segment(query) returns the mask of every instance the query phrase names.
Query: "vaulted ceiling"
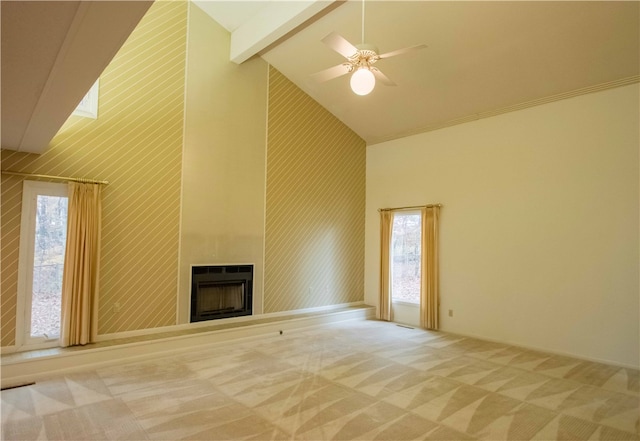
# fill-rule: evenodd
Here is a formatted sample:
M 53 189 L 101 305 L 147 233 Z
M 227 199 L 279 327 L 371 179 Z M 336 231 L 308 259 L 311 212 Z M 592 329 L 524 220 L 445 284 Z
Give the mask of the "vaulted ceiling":
M 2 1 L 0 5 L 1 23 L 1 64 L 2 148 L 27 152 L 40 153 L 45 150 L 51 140 L 108 64 L 151 5 L 151 1 Z
M 350 0 L 301 25 L 296 33 L 258 52 L 261 56 L 356 132 L 370 144 L 558 99 L 640 81 L 640 2 L 598 1 L 520 1 L 508 2 L 462 1 L 372 1 Z M 426 49 L 380 61 L 375 65 L 398 85 L 391 87 L 378 84 L 368 96 L 358 96 L 350 91 L 349 74 L 320 84 L 313 80 L 311 74 L 343 62 L 344 58 L 320 41 L 331 32 L 336 32 L 355 45 L 361 42 L 364 4 L 364 42 L 376 45 L 381 53 L 419 44 L 427 44 Z M 277 2 L 205 2 L 195 2 L 232 33 L 232 40 L 246 30 L 242 24 L 269 17 L 269 6 Z M 216 5 L 215 10 L 206 6 L 212 3 Z
M 630 1 L 520 1 L 514 2 L 454 1 L 363 1 L 358 0 L 254 1 L 200 1 L 194 2 L 231 33 L 230 60 L 239 64 L 254 56 L 261 56 L 347 125 L 370 144 L 575 95 L 640 81 L 640 2 Z M 150 6 L 151 1 L 2 1 L 2 148 L 41 153 Z M 344 58 L 320 40 L 335 31 L 355 45 L 364 42 L 377 46 L 380 53 L 424 43 L 428 48 L 381 61 L 376 64 L 397 86 L 377 85 L 371 94 L 359 97 L 350 91 L 348 74 L 320 84 L 310 77 L 313 73 L 344 62 Z

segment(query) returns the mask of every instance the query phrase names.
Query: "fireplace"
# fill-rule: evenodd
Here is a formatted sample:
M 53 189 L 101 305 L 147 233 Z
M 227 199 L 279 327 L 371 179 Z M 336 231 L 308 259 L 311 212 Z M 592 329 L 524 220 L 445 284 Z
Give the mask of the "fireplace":
M 228 265 L 224 266 L 192 266 L 191 315 L 191 322 L 195 322 L 248 315 L 252 314 L 253 265 Z

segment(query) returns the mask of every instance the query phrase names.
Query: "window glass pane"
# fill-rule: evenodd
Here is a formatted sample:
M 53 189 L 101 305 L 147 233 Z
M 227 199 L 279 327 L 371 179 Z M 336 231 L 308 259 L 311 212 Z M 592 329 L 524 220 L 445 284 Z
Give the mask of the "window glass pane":
M 66 239 L 67 204 L 68 199 L 64 197 L 37 195 L 36 224 L 33 270 L 33 284 L 31 308 L 31 324 L 30 337 L 37 337 L 45 336 L 49 338 L 58 337 L 60 332 L 61 302 L 61 291 Z
M 74 111 L 73 115 L 95 119 L 97 119 L 98 113 L 99 80 L 97 80 L 88 92 L 83 98 Z
M 421 214 L 395 213 L 392 234 L 391 266 L 392 280 L 392 300 L 420 304 L 421 252 Z

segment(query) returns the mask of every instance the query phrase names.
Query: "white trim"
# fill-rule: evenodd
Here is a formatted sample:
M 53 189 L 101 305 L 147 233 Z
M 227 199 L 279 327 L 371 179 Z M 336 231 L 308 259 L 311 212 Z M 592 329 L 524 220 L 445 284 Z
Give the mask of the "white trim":
M 17 348 L 15 345 L 12 345 L 8 346 L 0 347 L 0 355 L 11 354 L 17 352 Z
M 270 88 L 270 75 L 271 65 L 267 62 L 266 77 L 266 97 L 265 120 L 264 158 L 264 175 L 263 198 L 263 224 L 262 247 L 262 266 L 261 309 L 260 314 L 264 314 L 265 295 L 266 253 L 266 238 L 267 192 L 268 155 L 269 151 L 268 139 L 269 133 L 269 116 L 270 102 L 269 98 Z
M 37 198 L 40 195 L 63 197 L 68 197 L 68 186 L 64 183 L 58 183 L 24 180 L 22 192 L 22 204 L 18 268 L 16 322 L 15 335 L 15 351 L 21 351 L 54 347 L 59 345 L 59 339 L 46 340 L 42 338 L 31 338 L 27 336 L 30 326 L 31 317 L 32 283 L 35 237 Z
M 366 320 L 373 316 L 374 308 L 367 307 L 321 315 L 294 318 L 284 321 L 278 321 L 200 333 L 158 339 L 92 349 L 90 348 L 16 360 L 2 360 L 2 368 L 1 387 L 5 387 L 39 380 L 53 375 L 98 368 L 189 352 L 196 348 L 213 347 L 251 339 L 276 338 L 281 332 L 312 328 L 332 323 L 351 320 Z
M 340 304 L 327 305 L 323 306 L 293 310 L 268 313 L 261 315 L 260 318 L 269 317 L 280 317 L 289 315 L 298 314 L 321 312 L 326 312 L 338 309 L 352 307 L 365 306 L 364 301 L 355 301 L 357 302 L 352 302 Z
M 99 84 L 99 78 L 92 86 L 72 113 L 72 115 L 90 118 L 97 119 L 98 115 Z
M 175 321 L 176 326 L 180 323 L 180 318 L 181 308 L 180 304 L 181 300 L 181 291 L 180 293 L 182 278 L 181 274 L 182 270 L 182 245 L 183 233 L 182 235 L 183 215 L 184 187 L 185 161 L 187 117 L 187 95 L 189 56 L 190 36 L 191 2 L 187 2 L 187 24 L 185 46 L 184 86 L 183 87 L 183 116 L 181 164 L 180 189 L 179 211 L 178 240 L 177 273 L 176 298 Z
M 185 353 L 198 347 L 203 348 L 220 346 L 241 341 L 246 341 L 278 337 L 279 331 L 288 332 L 298 329 L 309 329 L 340 321 L 373 319 L 375 315 L 375 308 L 369 307 L 319 316 L 303 317 L 284 321 L 267 323 L 155 340 L 118 345 L 101 348 L 80 350 L 20 360 L 1 360 L 2 371 L 1 384 L 2 388 L 34 381 L 58 374 L 93 369 L 126 363 Z M 564 352 L 520 345 L 513 346 L 540 351 L 550 354 L 565 355 L 580 360 L 593 361 L 623 368 L 638 369 L 638 366 L 590 358 Z M 440 331 L 447 334 L 480 339 L 486 341 L 513 345 L 507 342 L 466 334 Z M 4 347 L 2 352 L 8 354 L 11 347 Z
M 416 216 L 420 216 L 420 226 L 419 230 L 420 238 L 420 262 L 418 262 L 421 267 L 423 253 L 422 244 L 422 235 L 424 231 L 422 227 L 422 222 L 423 222 L 421 209 L 407 209 L 400 211 L 393 211 L 393 219 L 391 229 L 391 240 L 393 243 L 394 231 L 394 225 L 396 217 Z M 420 293 L 418 293 L 418 302 L 408 302 L 400 300 L 395 300 L 393 297 L 393 288 L 390 293 L 392 305 L 396 304 L 400 306 L 415 306 L 419 308 L 421 299 L 420 298 Z M 391 277 L 393 281 L 394 253 L 394 248 L 392 245 L 389 254 L 389 269 Z M 420 283 L 422 279 L 422 274 L 420 274 Z
M 602 359 L 565 351 L 556 350 L 513 342 L 506 340 L 495 339 L 471 333 L 463 333 L 447 331 L 441 329 L 441 331 L 451 335 L 476 339 L 496 343 L 503 344 L 515 347 L 542 352 L 553 355 L 566 356 L 580 360 L 600 363 L 623 368 L 635 369 L 636 370 L 640 369 L 640 365 L 633 365 L 610 360 Z
M 98 335 L 95 341 L 100 342 L 108 341 L 118 339 L 158 334 L 162 333 L 203 328 L 224 324 L 243 322 L 259 319 L 283 317 L 300 314 L 320 312 L 327 312 L 348 307 L 364 306 L 364 301 L 360 301 L 350 303 L 331 305 L 319 307 L 271 313 L 249 316 L 234 317 L 182 324 L 152 328 Z
M 229 59 L 236 64 L 240 64 L 257 54 L 275 44 L 289 33 L 317 15 L 322 15 L 323 10 L 329 11 L 343 2 L 338 2 L 334 5 L 335 0 L 307 0 L 305 1 L 265 2 L 265 6 L 258 12 L 252 15 L 241 24 L 230 32 Z M 205 11 L 211 10 L 207 6 L 208 1 L 203 0 L 196 3 Z
M 30 213 L 28 200 L 29 198 L 26 191 L 26 181 L 24 181 L 23 186 L 19 251 L 18 272 L 16 303 L 15 347 L 18 348 L 23 345 L 23 339 L 25 324 L 25 298 L 29 283 L 27 269 L 29 257 L 34 252 L 29 252 L 30 244 L 30 234 L 26 234 L 30 230 L 29 226 L 31 222 L 27 213 Z
M 392 303 L 395 304 L 412 307 L 419 308 L 420 304 L 419 303 L 409 302 L 398 300 L 393 300 L 392 298 Z

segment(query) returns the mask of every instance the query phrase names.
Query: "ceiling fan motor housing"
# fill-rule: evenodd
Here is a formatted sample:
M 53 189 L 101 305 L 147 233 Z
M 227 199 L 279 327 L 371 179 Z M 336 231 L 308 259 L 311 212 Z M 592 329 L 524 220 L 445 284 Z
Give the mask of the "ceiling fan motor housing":
M 359 51 L 349 57 L 349 61 L 353 64 L 357 66 L 369 66 L 375 63 L 379 59 L 377 46 L 369 44 L 359 44 L 355 45 L 358 50 Z

